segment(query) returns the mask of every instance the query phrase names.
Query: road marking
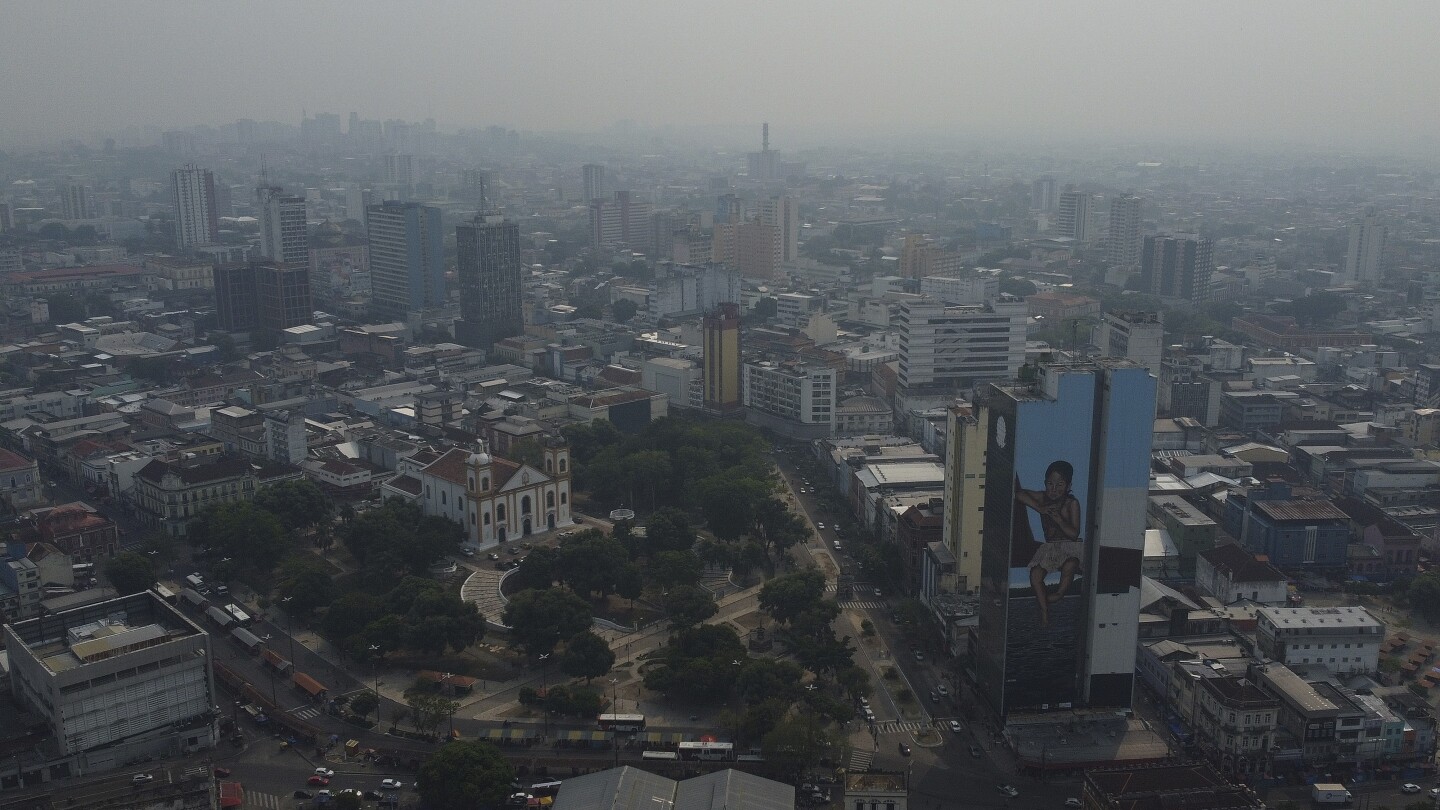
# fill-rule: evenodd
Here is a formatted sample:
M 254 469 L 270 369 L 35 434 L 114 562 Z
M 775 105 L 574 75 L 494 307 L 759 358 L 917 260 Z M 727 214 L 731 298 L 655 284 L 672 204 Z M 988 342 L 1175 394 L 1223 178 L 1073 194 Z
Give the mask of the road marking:
M 244 807 L 264 808 L 268 810 L 283 810 L 286 802 L 281 797 L 266 793 L 244 790 Z
M 896 733 L 905 732 L 912 733 L 926 730 L 936 727 L 937 722 L 913 721 L 900 721 L 882 721 L 875 724 L 876 733 Z
M 874 758 L 874 752 L 869 750 L 856 749 L 852 751 L 849 763 L 849 770 L 862 772 L 868 770 Z
M 885 602 L 867 601 L 847 601 L 838 603 L 842 609 L 855 609 L 878 610 L 883 610 L 886 606 Z
M 301 706 L 288 710 L 298 718 L 303 719 L 318 717 L 321 713 L 317 708 L 306 706 Z

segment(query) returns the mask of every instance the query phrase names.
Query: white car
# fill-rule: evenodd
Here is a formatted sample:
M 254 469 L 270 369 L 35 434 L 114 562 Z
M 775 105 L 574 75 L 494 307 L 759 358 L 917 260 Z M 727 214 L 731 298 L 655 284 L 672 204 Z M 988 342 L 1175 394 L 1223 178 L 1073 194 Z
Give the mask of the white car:
M 1066 799 L 1063 806 L 1067 808 L 1080 808 L 1084 806 L 1080 798 L 1072 797 Z
M 1405 794 L 1412 794 L 1421 792 L 1422 788 L 1418 784 L 1410 783 L 1406 783 L 1401 786 L 1400 791 Z
M 314 770 L 314 775 L 320 776 L 328 778 L 333 778 L 335 772 L 331 769 L 323 767 L 316 767 Z
M 815 527 L 819 530 L 823 530 L 826 528 L 824 523 L 822 522 L 818 522 Z
M 939 684 L 937 687 L 937 691 L 940 695 L 945 696 L 949 694 L 949 691 L 947 686 L 943 684 Z
M 948 724 L 951 731 L 956 734 L 962 733 L 963 727 L 961 723 L 957 720 L 950 720 Z
M 135 774 L 132 778 L 132 784 L 143 784 L 151 782 L 154 780 L 154 776 L 147 773 L 142 773 L 140 774 Z
M 399 780 L 388 778 L 382 780 L 381 785 L 382 789 L 400 789 L 404 787 L 403 783 Z

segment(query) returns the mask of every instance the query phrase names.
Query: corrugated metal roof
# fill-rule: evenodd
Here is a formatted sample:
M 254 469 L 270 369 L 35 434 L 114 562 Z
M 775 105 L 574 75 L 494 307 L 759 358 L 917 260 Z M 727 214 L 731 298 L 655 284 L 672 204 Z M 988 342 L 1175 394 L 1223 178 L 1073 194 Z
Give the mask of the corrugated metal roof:
M 1328 501 L 1318 500 L 1276 500 L 1272 501 L 1258 500 L 1254 502 L 1255 508 L 1276 520 L 1322 521 L 1327 520 L 1348 521 L 1348 516 Z

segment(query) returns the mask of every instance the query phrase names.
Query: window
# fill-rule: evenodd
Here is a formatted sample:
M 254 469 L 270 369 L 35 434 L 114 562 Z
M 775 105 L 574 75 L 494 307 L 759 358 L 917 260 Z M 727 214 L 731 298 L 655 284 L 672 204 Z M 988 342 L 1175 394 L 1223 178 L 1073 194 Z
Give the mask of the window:
M 567 497 L 568 493 L 562 491 L 560 495 L 560 501 L 561 505 L 567 504 Z
M 546 508 L 553 508 L 555 505 L 555 493 L 552 491 L 546 493 Z
M 446 505 L 446 493 L 443 489 L 440 492 L 440 501 L 442 505 Z
M 496 505 L 496 521 L 504 521 L 506 512 L 505 505 L 502 503 Z
M 489 526 L 491 522 L 491 517 L 488 512 L 483 514 L 483 525 Z
M 481 478 L 481 490 L 485 491 L 489 489 L 489 481 L 488 476 Z
M 527 515 L 531 514 L 531 500 L 529 495 L 522 497 L 520 509 L 521 508 L 521 515 Z
M 559 460 L 559 472 L 563 474 L 566 472 L 567 464 L 566 458 L 562 456 Z

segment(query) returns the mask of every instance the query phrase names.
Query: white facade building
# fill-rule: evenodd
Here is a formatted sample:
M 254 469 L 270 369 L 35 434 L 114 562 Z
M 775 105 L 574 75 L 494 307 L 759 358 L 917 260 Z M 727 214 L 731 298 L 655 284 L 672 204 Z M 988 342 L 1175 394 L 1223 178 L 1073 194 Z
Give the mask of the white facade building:
M 1103 314 L 1101 322 L 1097 328 L 1095 343 L 1104 357 L 1131 360 L 1147 369 L 1158 378 L 1160 373 L 1164 342 L 1164 329 L 1160 313 L 1154 312 L 1108 312 Z
M 260 187 L 256 191 L 260 217 L 263 255 L 285 263 L 299 266 L 309 264 L 309 234 L 307 225 L 306 202 L 304 198 L 285 194 L 277 187 Z
M 812 432 L 817 436 L 828 436 L 833 428 L 836 399 L 836 370 L 827 366 L 794 362 L 746 362 L 742 368 L 742 390 L 743 402 L 747 409 L 799 429 L 802 433 Z M 762 420 L 762 424 L 771 425 L 771 420 Z
M 987 305 L 947 306 L 931 299 L 901 301 L 899 313 L 900 356 L 899 381 L 901 387 L 912 390 L 936 389 L 961 390 L 983 380 L 1014 378 L 1025 359 L 1027 308 L 1024 300 L 1011 296 L 999 296 Z
M 950 304 L 983 304 L 998 297 L 1000 293 L 998 276 L 990 275 L 975 275 L 963 277 L 930 276 L 922 278 L 920 282 L 920 293 Z
M 1381 644 L 1385 637 L 1385 626 L 1362 607 L 1265 607 L 1257 611 L 1257 643 L 1260 653 L 1276 661 L 1290 665 L 1321 664 L 1338 674 L 1358 673 L 1363 674 L 1377 672 Z
M 1373 209 L 1369 209 L 1362 220 L 1351 225 L 1349 229 L 1349 238 L 1345 264 L 1345 279 L 1360 286 L 1374 285 L 1378 283 L 1381 277 L 1383 254 L 1388 232 Z
M 567 446 L 558 443 L 547 446 L 544 451 L 543 471 L 528 465 L 490 455 L 483 447 L 475 451 L 453 448 L 419 471 L 420 492 L 418 501 L 424 514 L 446 517 L 463 525 L 470 545 L 482 548 L 571 524 L 571 473 Z
M 218 221 L 214 178 L 212 173 L 193 164 L 189 164 L 184 167 L 173 171 L 171 177 L 171 191 L 176 214 L 175 229 L 176 246 L 182 249 L 214 243 L 218 238 Z

